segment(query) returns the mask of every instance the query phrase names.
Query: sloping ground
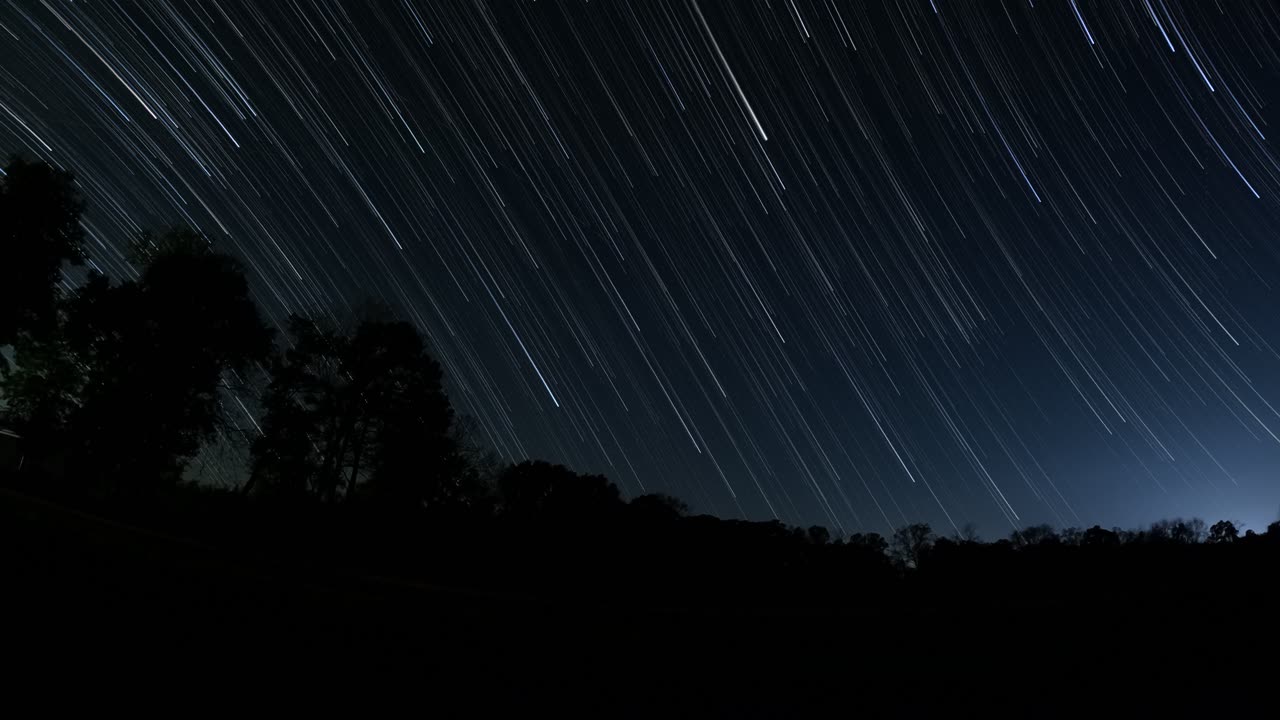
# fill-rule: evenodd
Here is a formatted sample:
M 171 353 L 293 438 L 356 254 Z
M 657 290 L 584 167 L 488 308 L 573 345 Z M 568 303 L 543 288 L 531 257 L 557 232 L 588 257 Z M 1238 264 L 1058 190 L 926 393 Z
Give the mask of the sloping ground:
M 1198 612 L 1159 597 L 1144 607 L 1097 608 L 1076 614 L 1043 614 L 1030 599 L 1022 612 L 936 611 L 810 613 L 662 612 L 631 608 L 581 607 L 393 581 L 275 567 L 185 540 L 124 525 L 0 489 L 0 560 L 3 564 L 5 648 L 30 677 L 68 685 L 84 676 L 108 677 L 147 690 L 176 675 L 214 695 L 288 694 L 303 705 L 322 704 L 337 693 L 403 693 L 417 710 L 450 714 L 589 715 L 597 717 L 795 717 L 824 709 L 847 715 L 914 717 L 944 714 L 957 717 L 1152 714 L 1187 716 L 1269 707 L 1275 618 Z

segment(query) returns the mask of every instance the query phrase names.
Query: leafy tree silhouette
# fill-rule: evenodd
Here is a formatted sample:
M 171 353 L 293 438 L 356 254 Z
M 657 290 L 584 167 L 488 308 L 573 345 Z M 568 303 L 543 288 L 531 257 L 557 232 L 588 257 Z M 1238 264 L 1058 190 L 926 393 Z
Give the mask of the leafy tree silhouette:
M 1224 520 L 1222 520 L 1211 526 L 1208 533 L 1207 541 L 1214 544 L 1235 543 L 1239 538 L 1239 532 L 1234 523 Z
M 828 544 L 832 538 L 830 532 L 826 527 L 815 525 L 808 528 L 806 532 L 807 540 L 814 545 L 823 546 Z
M 412 326 L 403 322 L 362 323 L 355 333 L 349 365 L 355 378 L 368 377 L 364 397 L 375 453 L 372 459 L 368 490 L 371 495 L 388 502 L 410 506 L 462 505 L 466 503 L 474 489 L 462 486 L 462 458 L 451 431 L 454 413 L 442 386 L 442 375 L 439 365 L 427 354 L 421 336 Z
M 1204 541 L 1206 536 L 1206 524 L 1201 518 L 1192 518 L 1190 519 L 1178 519 L 1173 522 L 1170 533 L 1172 540 L 1182 544 L 1196 544 Z
M 1176 518 L 1171 520 L 1162 520 L 1152 524 L 1146 531 L 1142 531 L 1136 539 L 1141 542 L 1152 543 L 1194 544 L 1202 541 L 1205 536 L 1205 522 L 1198 518 L 1189 519 Z
M 1119 534 L 1114 531 L 1105 529 L 1096 525 L 1084 531 L 1081 541 L 1081 545 L 1085 546 L 1100 547 L 1106 547 L 1119 545 L 1121 541 Z
M 135 258 L 142 266 L 139 279 L 114 286 L 96 272 L 66 305 L 65 344 L 83 370 L 76 406 L 67 416 L 68 473 L 78 478 L 107 480 L 115 490 L 152 483 L 177 481 L 185 465 L 221 420 L 220 395 L 227 373 L 243 373 L 253 363 L 265 360 L 272 338 L 249 295 L 248 283 L 240 264 L 231 257 L 214 252 L 203 235 L 178 228 L 160 236 L 144 235 L 135 246 Z
M 80 221 L 83 205 L 71 174 L 40 162 L 31 162 L 15 157 L 9 160 L 0 179 L 0 346 L 14 345 L 25 332 L 42 338 L 56 327 L 58 298 L 57 283 L 61 266 L 65 262 L 79 263 L 82 259 L 83 232 Z
M 498 478 L 497 482 L 502 512 L 509 516 L 523 519 L 540 517 L 561 519 L 570 518 L 594 518 L 605 517 L 621 506 L 620 493 L 616 486 L 600 475 L 580 475 L 563 466 L 541 461 L 526 461 L 508 467 Z
M 638 496 L 629 501 L 628 506 L 633 514 L 652 522 L 658 523 L 676 520 L 687 515 L 689 511 L 688 506 L 677 498 L 661 493 L 652 493 Z
M 262 435 L 252 444 L 253 471 L 245 491 L 290 494 L 309 493 L 326 502 L 363 495 L 386 504 L 406 508 L 464 505 L 484 495 L 476 474 L 466 472 L 466 457 L 453 431 L 453 410 L 443 390 L 439 365 L 426 353 L 421 335 L 408 323 L 382 320 L 362 320 L 350 334 L 337 333 L 303 317 L 290 319 L 291 347 L 272 363 L 272 381 L 263 397 Z
M 888 551 L 889 545 L 885 538 L 877 533 L 855 533 L 850 535 L 846 542 L 846 547 L 864 554 L 884 556 Z
M 1276 543 L 1280 543 L 1280 520 L 1269 524 L 1263 536 L 1266 539 L 1270 542 Z
M 77 407 L 84 380 L 84 370 L 77 361 L 60 329 L 54 329 L 38 339 L 25 333 L 19 336 L 13 350 L 16 363 L 7 368 L 0 382 L 0 393 L 5 401 L 4 422 L 23 437 L 26 452 L 37 457 L 49 458 L 56 454 L 65 440 L 61 436 L 73 411 Z
M 1010 536 L 1010 542 L 1017 547 L 1030 547 L 1048 544 L 1057 544 L 1062 540 L 1052 527 L 1046 524 L 1030 526 L 1023 529 L 1012 532 Z

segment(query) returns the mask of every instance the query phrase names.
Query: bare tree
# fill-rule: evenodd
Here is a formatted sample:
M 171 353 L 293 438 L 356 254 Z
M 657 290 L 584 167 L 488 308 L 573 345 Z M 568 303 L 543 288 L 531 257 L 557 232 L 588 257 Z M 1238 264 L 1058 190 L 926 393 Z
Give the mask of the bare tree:
M 900 528 L 894 532 L 891 544 L 892 553 L 896 560 L 905 567 L 915 568 L 919 566 L 920 560 L 933 544 L 935 536 L 930 526 L 926 523 L 916 523 Z

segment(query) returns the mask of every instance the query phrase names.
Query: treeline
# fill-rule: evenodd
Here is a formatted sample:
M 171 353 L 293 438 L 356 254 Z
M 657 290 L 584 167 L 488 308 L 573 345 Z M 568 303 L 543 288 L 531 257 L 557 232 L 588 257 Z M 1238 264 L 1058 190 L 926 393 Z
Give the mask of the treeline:
M 0 383 L 2 426 L 14 434 L 3 469 L 9 486 L 180 537 L 198 539 L 263 562 L 420 579 L 442 584 L 660 606 L 858 606 L 966 601 L 1001 604 L 1144 596 L 1156 592 L 1165 601 L 1213 602 L 1261 576 L 1255 568 L 1280 553 L 1280 523 L 1242 536 L 1230 522 L 1170 521 L 1139 531 L 1031 527 L 996 542 L 980 542 L 972 532 L 941 538 L 926 525 L 909 525 L 886 537 L 872 533 L 833 538 L 828 530 L 691 515 L 679 499 L 653 494 L 625 500 L 609 480 L 540 461 L 500 463 L 456 414 L 443 388 L 441 371 L 416 328 L 374 308 L 342 326 L 296 315 L 280 335 L 269 329 L 252 300 L 244 267 L 185 228 L 141 235 L 130 247 L 137 276 L 113 280 L 94 270 L 73 287 L 62 283 L 64 266 L 85 261 L 82 203 L 70 173 L 14 158 L 0 179 L 0 346 L 6 347 Z M 209 488 L 183 481 L 191 461 L 211 439 L 243 437 L 248 462 L 240 488 Z M 252 424 L 244 421 L 238 398 L 259 409 Z

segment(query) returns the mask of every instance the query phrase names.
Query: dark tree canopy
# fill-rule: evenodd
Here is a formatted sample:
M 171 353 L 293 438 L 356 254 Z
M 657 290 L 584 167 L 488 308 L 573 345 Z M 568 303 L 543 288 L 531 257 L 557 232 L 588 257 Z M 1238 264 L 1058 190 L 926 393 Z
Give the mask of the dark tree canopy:
M 5 402 L 4 422 L 27 439 L 28 448 L 43 456 L 53 452 L 65 440 L 62 436 L 71 415 L 77 406 L 84 381 L 84 370 L 61 333 L 56 331 L 38 339 L 26 334 L 19 336 L 13 350 L 17 363 L 7 368 L 0 383 L 0 394 Z
M 23 331 L 40 335 L 50 332 L 56 323 L 59 271 L 64 262 L 81 262 L 83 234 L 80 221 L 83 205 L 71 174 L 40 162 L 30 162 L 16 157 L 11 158 L 0 177 L 0 346 L 14 344 Z
M 619 489 L 603 476 L 578 474 L 564 466 L 541 461 L 526 461 L 508 467 L 498 478 L 498 490 L 503 511 L 517 517 L 545 517 L 565 519 L 573 518 L 582 519 L 606 516 L 621 506 Z
M 1211 526 L 1207 538 L 1208 542 L 1217 544 L 1224 543 L 1231 543 L 1236 542 L 1239 538 L 1239 533 L 1234 523 L 1224 520 L 1218 522 Z
M 115 285 L 97 272 L 62 305 L 60 326 L 43 339 L 21 342 L 15 357 L 18 367 L 5 384 L 6 399 L 20 428 L 38 444 L 59 437 L 70 475 L 80 481 L 103 480 L 117 490 L 139 484 L 176 480 L 189 460 L 215 428 L 221 416 L 221 390 L 228 373 L 242 373 L 252 364 L 266 359 L 271 337 L 250 297 L 247 280 L 237 260 L 214 252 L 199 234 L 176 229 L 158 238 L 146 238 L 151 251 L 139 257 L 144 263 L 138 279 Z
M 888 552 L 889 546 L 884 537 L 877 533 L 854 533 L 846 540 L 846 546 L 863 553 L 875 556 L 883 556 Z
M 688 515 L 689 511 L 688 506 L 682 501 L 672 496 L 661 493 L 651 493 L 634 497 L 628 504 L 632 512 L 655 521 L 672 520 Z
M 452 432 L 453 411 L 444 392 L 440 367 L 427 353 L 420 334 L 408 323 L 365 319 L 349 335 L 326 329 L 311 320 L 294 316 L 290 324 L 291 346 L 273 363 L 272 381 L 263 398 L 262 434 L 253 445 L 254 466 L 250 489 L 258 493 L 309 494 L 328 501 L 361 493 L 375 499 L 410 507 L 469 502 L 475 490 L 467 486 L 460 450 Z
M 1101 546 L 1103 547 L 1117 545 L 1120 543 L 1120 536 L 1115 532 L 1096 525 L 1084 531 L 1081 541 L 1082 544 L 1088 546 Z
M 1016 547 L 1027 547 L 1049 544 L 1055 544 L 1060 542 L 1060 536 L 1052 527 L 1046 524 L 1025 527 L 1020 530 L 1013 531 L 1010 536 L 1010 540 Z

